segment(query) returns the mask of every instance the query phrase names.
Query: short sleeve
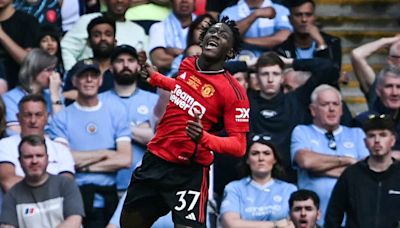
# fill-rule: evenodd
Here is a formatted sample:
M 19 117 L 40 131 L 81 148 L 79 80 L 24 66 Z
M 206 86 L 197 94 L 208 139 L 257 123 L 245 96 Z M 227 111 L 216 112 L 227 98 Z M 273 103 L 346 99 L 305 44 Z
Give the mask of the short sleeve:
M 274 7 L 276 11 L 275 24 L 276 30 L 283 30 L 287 29 L 288 30 L 293 31 L 293 29 L 291 24 L 289 20 L 289 16 L 290 14 L 289 10 L 285 7 L 281 5 L 277 4 L 274 4 Z
M 166 44 L 164 36 L 164 23 L 162 22 L 156 22 L 158 23 L 154 23 L 150 28 L 149 33 L 149 43 L 148 47 L 149 53 L 150 53 L 155 49 L 159 47 L 163 47 L 162 48 L 166 47 Z
M 71 151 L 64 145 L 56 142 L 52 142 L 55 144 L 55 148 L 57 152 L 58 155 L 59 173 L 68 172 L 74 174 L 75 172 L 75 163 L 72 156 Z
M 84 213 L 83 202 L 81 194 L 77 185 L 74 181 L 69 179 L 66 177 L 62 176 L 58 176 L 58 178 L 62 178 L 62 195 L 64 199 L 63 202 L 63 207 L 64 218 L 67 218 L 68 216 L 75 215 L 79 215 L 84 216 Z
M 233 212 L 240 213 L 240 198 L 241 198 L 239 189 L 237 185 L 237 181 L 229 183 L 225 188 L 224 191 L 224 196 L 221 204 L 220 213 L 222 215 L 225 213 L 229 212 Z
M 5 194 L 3 200 L 1 213 L 0 218 L 0 224 L 5 224 L 12 225 L 16 227 L 18 227 L 18 220 L 16 208 L 16 200 L 12 194 L 12 189 L 11 191 Z
M 54 140 L 60 142 L 68 144 L 68 136 L 66 122 L 66 109 L 64 109 L 59 112 L 55 114 L 51 120 L 50 119 L 49 127 L 47 130 L 48 135 Z
M 303 129 L 303 128 L 307 126 L 302 125 L 298 125 L 300 126 L 295 127 L 292 133 L 291 140 L 290 152 L 291 158 L 292 163 L 294 168 L 297 168 L 297 163 L 296 165 L 295 159 L 296 155 L 299 150 L 307 148 L 311 148 L 311 146 L 308 138 Z

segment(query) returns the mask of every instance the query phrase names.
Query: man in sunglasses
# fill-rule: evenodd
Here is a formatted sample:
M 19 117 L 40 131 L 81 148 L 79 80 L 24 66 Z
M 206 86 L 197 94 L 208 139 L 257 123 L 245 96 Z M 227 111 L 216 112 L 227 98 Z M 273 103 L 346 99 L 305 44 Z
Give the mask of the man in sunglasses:
M 392 119 L 387 116 L 381 115 L 373 116 L 365 122 L 363 126 L 366 136 L 364 140 L 369 152 L 369 157 L 347 168 L 340 177 L 335 186 L 330 200 L 325 219 L 325 228 L 338 227 L 343 223 L 344 214 L 346 214 L 346 222 L 345 227 L 351 228 L 356 227 L 399 227 L 400 221 L 400 162 L 396 161 L 392 156 L 392 149 L 396 140 L 396 127 Z
M 307 189 L 316 192 L 320 198 L 321 217 L 318 221 L 319 225 L 323 226 L 323 219 L 330 196 L 332 190 L 338 178 L 345 169 L 368 155 L 368 151 L 363 141 L 365 136 L 360 128 L 350 128 L 340 125 L 340 118 L 342 114 L 342 110 L 341 95 L 334 87 L 324 84 L 319 86 L 312 92 L 311 97 L 310 111 L 313 118 L 313 124 L 309 125 L 299 125 L 293 131 L 291 141 L 291 155 L 293 166 L 298 172 L 298 185 L 299 189 Z

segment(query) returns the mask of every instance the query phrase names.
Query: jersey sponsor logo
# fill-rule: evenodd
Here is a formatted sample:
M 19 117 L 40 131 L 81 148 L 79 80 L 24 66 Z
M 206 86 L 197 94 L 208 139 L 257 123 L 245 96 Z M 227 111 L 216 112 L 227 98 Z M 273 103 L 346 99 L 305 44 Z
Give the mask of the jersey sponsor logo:
M 195 117 L 194 113 L 196 112 L 199 113 L 199 118 L 201 119 L 205 113 L 206 112 L 206 108 L 197 101 L 191 96 L 187 93 L 183 91 L 180 85 L 176 85 L 170 97 L 170 101 L 176 105 L 180 108 L 185 111 L 187 111 L 190 116 Z
M 214 87 L 213 86 L 209 84 L 205 84 L 201 89 L 201 92 L 202 96 L 207 98 L 213 96 L 215 91 Z
M 269 118 L 273 117 L 277 115 L 277 112 L 273 110 L 263 110 L 259 113 L 265 118 Z
M 237 113 L 236 112 L 235 118 L 236 122 L 249 122 L 249 113 L 250 109 L 248 108 L 237 108 L 235 109 Z
M 193 75 L 191 75 L 187 81 L 187 84 L 196 90 L 198 90 L 199 86 L 202 84 L 201 80 Z
M 97 125 L 94 123 L 89 123 L 88 125 L 87 123 L 86 130 L 89 134 L 95 134 L 97 131 Z

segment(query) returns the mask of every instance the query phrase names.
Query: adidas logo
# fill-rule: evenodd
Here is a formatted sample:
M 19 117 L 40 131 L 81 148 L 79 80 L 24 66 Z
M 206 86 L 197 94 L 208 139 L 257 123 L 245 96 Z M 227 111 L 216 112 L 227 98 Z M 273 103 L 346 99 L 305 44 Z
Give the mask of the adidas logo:
M 194 213 L 193 212 L 191 213 L 184 217 L 187 218 L 185 219 L 196 221 L 196 218 Z

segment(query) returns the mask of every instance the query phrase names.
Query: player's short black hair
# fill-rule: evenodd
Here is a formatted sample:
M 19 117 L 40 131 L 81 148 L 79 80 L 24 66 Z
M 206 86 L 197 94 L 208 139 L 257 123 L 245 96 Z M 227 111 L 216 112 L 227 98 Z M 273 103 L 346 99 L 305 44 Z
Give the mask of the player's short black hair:
M 241 49 L 241 45 L 242 41 L 240 33 L 235 21 L 234 20 L 230 20 L 229 17 L 225 16 L 224 16 L 219 21 L 212 24 L 207 29 L 203 30 L 203 31 L 200 36 L 200 41 L 203 41 L 203 39 L 205 35 L 209 28 L 211 28 L 214 24 L 219 23 L 223 23 L 227 25 L 229 27 L 233 34 L 233 44 L 234 56 L 230 57 L 233 58 L 239 53 Z
M 320 206 L 320 199 L 318 195 L 313 191 L 304 189 L 300 189 L 300 190 L 294 192 L 290 195 L 289 202 L 289 210 L 293 210 L 292 209 L 294 202 L 295 201 L 305 201 L 309 199 L 311 199 L 318 210 Z
M 88 25 L 87 28 L 88 37 L 90 38 L 91 36 L 91 31 L 96 25 L 103 24 L 109 24 L 113 29 L 114 35 L 115 37 L 116 31 L 116 26 L 115 21 L 107 17 L 103 16 L 99 16 L 91 20 Z

